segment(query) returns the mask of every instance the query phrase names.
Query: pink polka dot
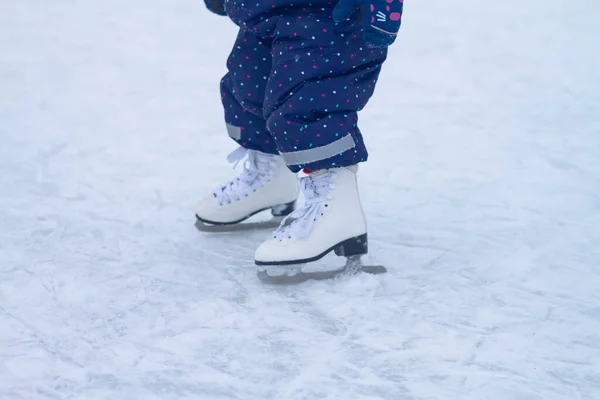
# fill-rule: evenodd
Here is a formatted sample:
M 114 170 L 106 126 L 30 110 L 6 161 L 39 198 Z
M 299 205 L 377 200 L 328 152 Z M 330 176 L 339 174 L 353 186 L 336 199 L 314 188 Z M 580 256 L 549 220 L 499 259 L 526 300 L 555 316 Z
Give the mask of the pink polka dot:
M 397 12 L 394 12 L 390 14 L 390 20 L 395 21 L 399 21 L 401 18 L 401 14 Z
M 370 11 L 373 12 L 374 10 L 374 6 L 372 3 L 370 6 Z

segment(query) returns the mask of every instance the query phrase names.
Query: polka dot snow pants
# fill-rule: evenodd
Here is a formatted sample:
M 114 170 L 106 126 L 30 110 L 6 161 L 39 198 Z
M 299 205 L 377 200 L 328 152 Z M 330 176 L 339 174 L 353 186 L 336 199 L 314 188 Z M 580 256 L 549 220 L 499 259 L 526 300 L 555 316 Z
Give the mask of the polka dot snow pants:
M 261 24 L 251 25 L 245 21 L 235 21 L 235 10 L 228 9 L 231 18 L 242 27 L 227 62 L 228 72 L 221 82 L 221 90 L 227 128 L 230 136 L 243 147 L 273 154 L 280 153 L 291 170 L 296 172 L 304 168 L 314 170 L 352 165 L 366 160 L 368 155 L 357 122 L 357 112 L 365 106 L 372 94 L 382 65 L 386 57 L 386 49 L 370 49 L 363 43 L 360 16 L 341 24 L 335 24 L 331 19 L 331 4 L 315 12 L 305 9 L 301 12 L 287 13 L 282 11 L 261 20 Z

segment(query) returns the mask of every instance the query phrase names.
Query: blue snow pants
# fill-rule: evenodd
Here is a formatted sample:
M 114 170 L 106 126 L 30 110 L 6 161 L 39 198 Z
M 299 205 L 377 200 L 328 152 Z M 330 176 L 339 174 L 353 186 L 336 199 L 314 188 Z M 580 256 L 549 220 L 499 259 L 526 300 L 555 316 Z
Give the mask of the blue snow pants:
M 359 129 L 357 112 L 364 107 L 373 93 L 380 70 L 388 50 L 367 48 L 362 38 L 362 26 L 359 13 L 347 21 L 336 25 L 332 18 L 332 11 L 336 1 L 297 0 L 292 7 L 289 1 L 253 2 L 244 3 L 238 0 L 227 0 L 226 7 L 229 16 L 241 29 L 227 62 L 228 72 L 220 83 L 228 133 L 237 143 L 246 148 L 273 154 L 281 154 L 289 168 L 295 172 L 304 168 L 312 170 L 347 166 L 366 161 L 368 155 Z

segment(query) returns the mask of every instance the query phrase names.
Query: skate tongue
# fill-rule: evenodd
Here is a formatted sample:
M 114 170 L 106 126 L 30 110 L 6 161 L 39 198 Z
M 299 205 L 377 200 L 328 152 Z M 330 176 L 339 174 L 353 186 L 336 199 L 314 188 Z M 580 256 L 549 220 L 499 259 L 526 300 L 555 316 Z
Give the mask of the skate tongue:
M 322 169 L 314 171 L 306 170 L 305 171 L 306 173 L 311 176 L 320 176 L 328 172 L 328 170 L 326 169 Z
M 281 239 L 284 235 L 292 233 L 300 238 L 306 238 L 310 233 L 314 222 L 320 209 L 320 203 L 324 202 L 329 193 L 329 185 L 327 176 L 325 176 L 328 171 L 324 169 L 313 172 L 309 176 L 300 178 L 300 188 L 306 200 L 304 206 L 296 210 L 285 218 L 281 223 L 279 227 L 274 233 L 275 237 Z M 289 219 L 293 219 L 290 225 L 285 225 Z
M 358 164 L 348 166 L 344 167 L 340 167 L 328 169 L 324 169 L 314 170 L 304 169 L 303 172 L 311 176 L 319 176 L 324 174 L 328 172 L 335 171 L 336 169 L 340 169 L 344 168 L 354 173 L 357 173 L 358 169 Z

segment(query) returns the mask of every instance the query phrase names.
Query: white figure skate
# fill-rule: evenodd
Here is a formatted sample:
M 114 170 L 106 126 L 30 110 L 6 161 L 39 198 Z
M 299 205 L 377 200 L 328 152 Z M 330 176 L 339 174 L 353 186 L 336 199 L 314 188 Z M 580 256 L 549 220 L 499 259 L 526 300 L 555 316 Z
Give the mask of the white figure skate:
M 245 220 L 258 213 L 270 209 L 274 217 L 285 217 L 294 211 L 295 202 L 298 196 L 297 176 L 289 170 L 280 156 L 268 154 L 240 147 L 228 156 L 229 162 L 237 163 L 245 158 L 244 163 L 244 168 L 240 176 L 215 190 L 199 202 L 196 213 L 198 229 L 205 231 L 218 230 L 233 230 L 244 229 L 243 225 L 247 225 L 251 228 L 269 226 L 264 224 L 240 224 Z M 219 226 L 221 229 L 211 229 Z M 274 223 L 280 223 L 276 219 Z
M 305 206 L 286 217 L 271 239 L 260 245 L 255 254 L 255 264 L 259 266 L 258 276 L 263 282 L 279 284 L 299 283 L 309 279 L 328 279 L 343 274 L 360 272 L 379 273 L 387 272 L 383 266 L 363 266 L 359 258 L 368 252 L 367 226 L 358 191 L 356 175 L 357 166 L 350 167 L 316 171 L 301 179 L 300 186 L 306 200 Z M 276 276 L 269 275 L 268 266 L 294 265 L 308 263 L 318 260 L 332 251 L 337 255 L 347 257 L 346 267 L 332 271 L 303 272 L 301 267 L 296 266 L 288 270 L 285 274 Z M 292 222 L 287 224 L 291 217 Z

